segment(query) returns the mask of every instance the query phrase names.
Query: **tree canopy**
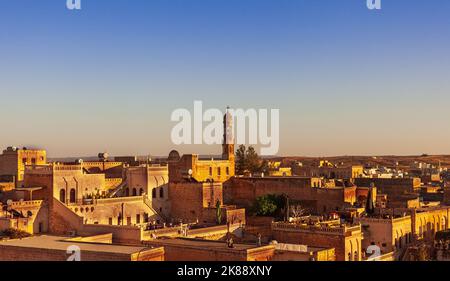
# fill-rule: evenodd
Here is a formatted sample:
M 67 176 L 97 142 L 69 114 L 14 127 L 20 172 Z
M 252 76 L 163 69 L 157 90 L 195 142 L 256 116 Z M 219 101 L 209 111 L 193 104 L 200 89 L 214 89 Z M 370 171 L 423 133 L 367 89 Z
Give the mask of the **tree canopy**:
M 236 174 L 241 175 L 247 174 L 247 173 L 251 174 L 260 173 L 267 171 L 268 165 L 266 160 L 262 160 L 256 152 L 254 148 L 250 145 L 247 149 L 244 145 L 240 145 L 237 150 L 235 156 L 236 154 Z

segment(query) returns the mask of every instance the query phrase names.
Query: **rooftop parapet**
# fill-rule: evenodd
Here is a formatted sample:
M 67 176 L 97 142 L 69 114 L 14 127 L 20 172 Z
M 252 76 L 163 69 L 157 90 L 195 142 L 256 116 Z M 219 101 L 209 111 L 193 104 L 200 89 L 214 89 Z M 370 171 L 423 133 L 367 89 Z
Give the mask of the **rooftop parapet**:
M 311 225 L 294 223 L 280 222 L 272 222 L 272 230 L 279 230 L 283 231 L 284 230 L 304 232 L 315 232 L 330 233 L 343 235 L 350 234 L 354 232 L 361 232 L 361 225 L 359 224 L 354 226 L 342 225 L 334 225 L 328 226 L 316 224 L 317 225 Z

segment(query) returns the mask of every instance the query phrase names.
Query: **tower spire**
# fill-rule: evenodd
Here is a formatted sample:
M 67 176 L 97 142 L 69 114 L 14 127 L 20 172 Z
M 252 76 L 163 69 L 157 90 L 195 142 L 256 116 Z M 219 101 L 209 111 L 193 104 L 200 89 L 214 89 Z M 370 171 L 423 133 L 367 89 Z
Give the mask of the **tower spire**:
M 222 158 L 225 160 L 234 160 L 234 151 L 233 120 L 233 116 L 231 112 L 230 111 L 230 106 L 227 106 L 226 113 L 225 113 L 223 122 L 224 124 L 224 133 L 223 137 L 222 154 Z

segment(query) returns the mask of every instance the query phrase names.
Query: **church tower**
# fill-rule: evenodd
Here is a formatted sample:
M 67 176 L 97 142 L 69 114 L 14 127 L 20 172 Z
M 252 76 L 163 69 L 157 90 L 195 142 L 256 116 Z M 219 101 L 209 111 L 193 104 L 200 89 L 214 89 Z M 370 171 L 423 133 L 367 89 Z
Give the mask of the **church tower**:
M 223 144 L 222 147 L 222 159 L 227 160 L 234 162 L 235 158 L 234 138 L 233 123 L 233 116 L 231 112 L 230 113 L 229 108 L 228 106 L 226 112 L 224 116 L 224 122 L 223 120 L 224 126 Z

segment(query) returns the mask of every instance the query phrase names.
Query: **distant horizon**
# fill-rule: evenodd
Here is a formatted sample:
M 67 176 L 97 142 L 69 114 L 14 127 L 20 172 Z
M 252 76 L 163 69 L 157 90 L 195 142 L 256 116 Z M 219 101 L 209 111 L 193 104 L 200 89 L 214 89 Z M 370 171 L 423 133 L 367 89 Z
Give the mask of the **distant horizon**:
M 450 157 L 450 154 L 428 154 L 425 156 L 423 154 L 405 155 L 395 155 L 388 154 L 384 155 L 331 155 L 319 156 L 297 155 L 284 155 L 264 156 L 264 158 L 331 158 L 350 157 Z M 109 157 L 145 157 L 147 156 L 159 158 L 166 158 L 169 154 L 168 152 L 167 155 L 155 155 L 149 154 L 145 155 L 145 154 L 141 155 L 127 154 L 122 155 L 122 154 L 118 155 L 110 154 Z M 68 158 L 72 159 L 91 158 L 97 158 L 97 155 L 72 156 L 55 156 L 47 155 L 48 159 Z M 192 153 L 192 154 L 196 154 L 200 156 L 208 156 L 221 157 L 221 154 L 212 154 Z M 181 155 L 187 154 L 191 154 L 191 153 L 183 153 L 179 151 Z

